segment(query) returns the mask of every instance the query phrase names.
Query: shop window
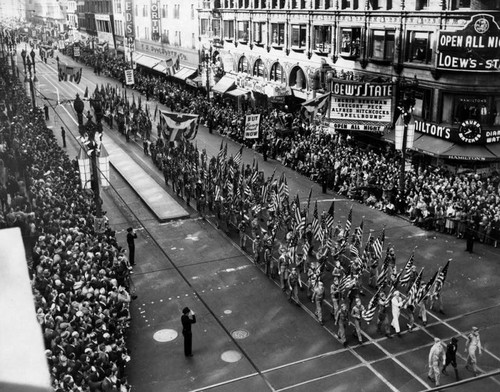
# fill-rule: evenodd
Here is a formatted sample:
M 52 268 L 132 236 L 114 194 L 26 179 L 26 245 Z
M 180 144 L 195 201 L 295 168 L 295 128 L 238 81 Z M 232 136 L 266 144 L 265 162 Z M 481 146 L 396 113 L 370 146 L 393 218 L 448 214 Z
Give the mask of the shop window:
M 306 77 L 303 71 L 300 67 L 294 67 L 290 73 L 290 77 L 289 84 L 292 87 L 299 89 L 306 89 L 307 85 L 307 82 Z
M 253 75 L 257 77 L 265 77 L 265 67 L 263 62 L 261 59 L 257 59 L 254 64 L 253 71 Z
M 241 42 L 248 42 L 249 36 L 249 22 L 247 21 L 238 21 L 237 23 L 238 28 L 237 33 L 237 39 Z
M 213 37 L 216 38 L 220 38 L 221 36 L 221 23 L 220 19 L 212 19 L 212 27 Z
M 424 10 L 428 9 L 430 0 L 416 0 L 415 6 L 415 10 Z
M 360 48 L 361 32 L 361 28 L 357 27 L 352 28 L 341 28 L 341 35 L 340 54 L 344 56 L 353 57 L 359 57 Z
M 463 95 L 443 94 L 442 122 L 453 124 L 459 124 L 466 120 L 474 120 L 485 126 L 500 125 L 500 121 L 497 120 L 497 113 L 499 113 L 500 105 L 495 105 L 494 97 L 477 95 Z
M 427 64 L 431 61 L 432 53 L 432 38 L 433 34 L 430 32 L 422 32 L 410 31 L 407 37 L 406 54 L 406 61 L 418 63 L 423 63 Z
M 265 44 L 266 40 L 266 26 L 265 22 L 254 22 L 253 25 L 253 42 L 256 44 Z
M 379 60 L 392 61 L 394 56 L 395 32 L 394 30 L 372 30 L 372 36 L 371 49 L 370 56 L 372 60 Z
M 234 39 L 234 21 L 232 20 L 225 20 L 224 23 L 224 38 L 230 40 Z
M 207 19 L 200 19 L 200 35 L 204 36 L 205 35 L 206 35 L 209 29 L 209 20 Z
M 423 89 L 419 88 L 415 90 L 414 95 L 415 102 L 413 108 L 413 114 L 414 116 L 423 120 L 430 121 L 431 119 L 432 98 L 431 89 Z
M 285 73 L 283 67 L 278 63 L 274 63 L 272 67 L 271 67 L 269 79 L 272 81 L 278 82 L 284 84 L 286 83 L 285 77 Z
M 237 71 L 239 72 L 248 73 L 249 71 L 249 66 L 248 59 L 244 56 L 242 56 L 238 62 L 238 66 Z
M 273 23 L 271 26 L 271 40 L 273 45 L 278 46 L 282 46 L 284 45 L 285 35 L 285 24 L 283 23 Z
M 291 46 L 295 48 L 305 48 L 306 45 L 307 29 L 306 25 L 292 25 L 291 28 Z
M 331 26 L 313 26 L 313 50 L 315 50 L 324 53 L 329 53 L 331 50 Z

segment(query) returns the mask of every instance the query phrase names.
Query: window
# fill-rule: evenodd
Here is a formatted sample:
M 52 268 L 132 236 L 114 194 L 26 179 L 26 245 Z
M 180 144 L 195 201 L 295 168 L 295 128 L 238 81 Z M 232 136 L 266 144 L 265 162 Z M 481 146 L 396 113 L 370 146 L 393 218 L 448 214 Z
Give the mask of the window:
M 162 44 L 163 43 L 170 44 L 169 39 L 169 31 L 164 29 L 163 32 L 161 39 Z
M 357 28 L 345 28 L 341 29 L 341 36 L 340 53 L 345 56 L 358 57 L 359 55 L 360 46 L 361 28 L 355 27 Z
M 351 9 L 355 10 L 359 8 L 359 0 L 341 0 L 341 9 Z
M 431 61 L 432 51 L 431 45 L 432 39 L 432 33 L 428 32 L 420 32 L 410 31 L 407 38 L 406 57 L 406 61 L 418 63 L 423 63 L 427 64 Z
M 135 16 L 138 16 L 138 6 L 136 3 L 135 8 Z
M 490 96 L 472 95 L 459 95 L 447 94 L 443 94 L 442 121 L 443 122 L 451 124 L 459 124 L 466 120 L 473 120 L 478 121 L 481 125 L 486 126 L 498 125 L 495 120 L 496 116 L 494 97 Z
M 393 60 L 394 54 L 395 32 L 392 30 L 372 30 L 372 43 L 370 55 L 371 58 L 377 60 Z
M 469 0 L 453 0 L 453 4 L 452 9 L 469 8 L 471 7 L 471 1 Z
M 307 81 L 305 75 L 303 71 L 300 67 L 294 67 L 291 72 L 290 74 L 290 78 L 289 82 L 290 86 L 299 89 L 305 89 L 307 86 Z
M 221 20 L 219 19 L 212 19 L 212 27 L 213 37 L 216 38 L 220 38 L 221 36 Z
M 147 39 L 151 39 L 149 32 L 149 27 L 145 27 L 144 30 L 144 38 Z
M 269 79 L 272 81 L 279 82 L 284 84 L 286 83 L 284 70 L 282 66 L 278 63 L 274 63 L 272 67 L 271 68 L 270 75 Z
M 195 13 L 194 4 L 191 4 L 191 20 L 194 20 L 195 16 Z
M 306 46 L 306 42 L 307 30 L 306 25 L 292 25 L 291 28 L 291 46 L 294 47 L 299 48 L 303 48 Z
M 415 6 L 415 10 L 423 10 L 428 9 L 430 0 L 416 0 Z
M 331 26 L 314 26 L 313 31 L 313 49 L 325 53 L 329 53 L 331 49 Z
M 238 28 L 237 33 L 237 39 L 240 41 L 244 42 L 248 42 L 249 36 L 249 22 L 247 21 L 238 21 L 237 24 Z
M 424 120 L 429 121 L 431 120 L 431 109 L 432 105 L 431 96 L 431 89 L 425 89 L 417 88 L 414 93 L 415 103 L 413 107 L 413 115 Z
M 179 19 L 180 15 L 180 6 L 179 4 L 175 4 L 174 7 L 174 13 L 173 18 L 175 19 Z
M 168 6 L 167 4 L 163 4 L 162 9 L 162 18 L 167 18 L 168 16 Z
M 253 39 L 254 43 L 259 44 L 264 44 L 266 41 L 265 36 L 266 38 L 266 26 L 265 22 L 254 22 L 253 25 Z
M 253 71 L 253 75 L 257 77 L 265 77 L 265 67 L 263 62 L 261 59 L 257 59 L 254 64 Z
M 225 20 L 224 23 L 224 38 L 227 39 L 234 39 L 234 21 L 232 20 Z
M 191 46 L 192 49 L 196 49 L 196 40 L 195 33 L 192 33 L 192 38 L 191 36 L 192 41 Z
M 209 28 L 209 20 L 207 19 L 200 19 L 200 33 L 202 36 L 207 35 Z
M 237 71 L 240 72 L 248 73 L 249 71 L 249 63 L 246 57 L 244 56 L 242 56 L 239 61 L 238 63 L 238 67 Z
M 285 25 L 282 23 L 273 23 L 271 26 L 271 41 L 273 45 L 277 45 L 281 46 L 284 45 L 285 29 Z
M 148 7 L 147 5 L 143 5 L 143 10 L 142 15 L 143 17 L 147 17 L 148 15 Z

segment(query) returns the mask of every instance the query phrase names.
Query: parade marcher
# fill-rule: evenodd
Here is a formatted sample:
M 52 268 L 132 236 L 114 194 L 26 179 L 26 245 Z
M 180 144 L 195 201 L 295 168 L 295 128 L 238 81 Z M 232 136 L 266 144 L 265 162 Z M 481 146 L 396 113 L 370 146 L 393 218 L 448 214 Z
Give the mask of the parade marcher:
M 361 304 L 361 300 L 358 296 L 355 301 L 355 304 L 352 309 L 351 314 L 353 318 L 354 323 L 355 327 L 355 331 L 352 333 L 358 338 L 359 344 L 362 344 L 363 342 L 361 326 L 361 317 L 362 313 L 365 309 L 363 305 Z
M 388 317 L 388 313 L 386 301 L 386 296 L 384 292 L 381 292 L 378 301 L 378 312 L 377 327 L 377 331 L 382 334 L 385 334 L 386 337 L 391 338 Z
M 401 337 L 399 321 L 400 311 L 403 303 L 402 302 L 399 291 L 396 290 L 393 295 L 391 302 L 392 314 L 393 318 L 391 322 L 391 325 L 394 329 L 398 337 Z
M 45 102 L 44 107 L 45 120 L 48 121 L 49 119 L 49 108 L 47 104 Z
M 253 253 L 253 259 L 255 264 L 256 264 L 260 263 L 260 256 L 262 248 L 262 241 L 260 235 L 256 235 L 256 236 L 253 241 L 252 249 Z
M 334 319 L 339 309 L 339 308 L 341 297 L 339 282 L 339 278 L 335 277 L 331 285 L 330 290 L 332 305 L 332 309 L 331 313 Z
M 246 236 L 247 223 L 245 218 L 243 217 L 240 221 L 238 225 L 239 241 L 240 248 L 244 250 L 246 246 L 247 234 Z
M 322 307 L 325 294 L 325 290 L 323 282 L 319 280 L 316 284 L 313 290 L 312 301 L 315 305 L 316 307 L 315 314 L 319 321 L 321 325 L 324 325 L 323 318 L 323 314 Z
M 427 325 L 427 311 L 426 306 L 425 299 L 422 299 L 418 304 L 419 311 L 418 316 L 419 319 L 421 319 L 424 327 Z M 424 285 L 422 282 L 422 286 Z
M 285 282 L 289 281 L 288 280 L 289 268 L 289 264 L 290 264 L 288 255 L 286 251 L 285 251 L 281 253 L 281 254 L 278 261 L 279 266 L 279 270 L 278 273 L 280 277 L 280 285 L 281 288 L 285 293 L 286 289 Z
M 67 147 L 66 142 L 66 133 L 64 127 L 61 127 L 61 136 L 64 149 L 65 148 Z
M 482 372 L 478 369 L 477 365 L 476 350 L 478 350 L 479 354 L 482 354 L 482 345 L 480 339 L 479 333 L 477 327 L 472 327 L 472 331 L 468 334 L 465 348 L 465 352 L 467 352 L 467 358 L 466 369 L 474 373 L 474 377 L 478 375 Z
M 300 277 L 295 266 L 292 268 L 287 280 L 288 287 L 290 291 L 289 296 L 289 300 L 290 302 L 295 301 L 295 305 L 300 305 L 298 294 L 299 288 L 300 288 L 302 284 L 300 280 Z
M 341 265 L 340 260 L 336 260 L 335 263 L 335 265 L 332 271 L 333 278 L 337 278 L 339 282 L 341 282 L 340 281 L 344 275 L 344 271 Z
M 346 304 L 342 302 L 338 311 L 335 318 L 335 322 L 338 326 L 338 331 L 336 336 L 340 341 L 344 347 L 347 347 L 346 329 L 348 325 L 349 319 L 349 315 Z
M 185 307 L 182 312 L 181 321 L 183 329 L 182 331 L 184 339 L 184 353 L 186 357 L 193 357 L 192 350 L 192 330 L 191 325 L 196 323 L 196 317 L 194 312 L 187 307 Z
M 458 349 L 458 341 L 454 336 L 448 344 L 446 350 L 446 360 L 443 367 L 442 372 L 442 373 L 446 375 L 446 367 L 451 364 L 454 369 L 456 380 L 457 381 L 459 381 L 458 369 L 457 368 L 456 353 Z
M 470 253 L 473 253 L 473 248 L 476 232 L 476 227 L 473 220 L 470 220 L 466 227 L 465 232 L 464 238 L 466 239 L 466 251 Z
M 439 382 L 441 371 L 441 364 L 445 364 L 445 353 L 443 345 L 439 338 L 435 338 L 434 343 L 430 350 L 428 360 L 428 368 L 429 366 L 428 378 L 435 383 L 436 386 L 439 386 Z
M 409 304 L 407 303 L 405 308 L 408 319 L 407 327 L 409 332 L 412 332 L 415 325 L 414 314 L 415 308 L 414 304 Z
M 132 227 L 128 227 L 130 228 L 127 228 L 127 242 L 129 249 L 129 261 L 131 266 L 135 266 L 135 240 L 137 237 L 137 235 L 135 231 Z

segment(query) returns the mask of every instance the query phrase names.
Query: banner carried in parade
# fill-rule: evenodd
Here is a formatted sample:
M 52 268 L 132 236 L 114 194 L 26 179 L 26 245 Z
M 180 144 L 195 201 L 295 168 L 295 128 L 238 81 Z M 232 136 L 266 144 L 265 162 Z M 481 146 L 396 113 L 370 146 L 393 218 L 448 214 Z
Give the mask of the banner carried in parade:
M 259 136 L 260 114 L 254 114 L 250 115 L 246 115 L 245 127 L 244 132 L 244 139 L 257 139 Z
M 196 136 L 198 130 L 199 120 L 199 116 L 190 114 L 180 113 L 175 112 L 161 111 L 161 121 L 170 131 L 169 137 L 169 141 L 172 142 L 178 141 L 183 139 L 188 140 L 193 140 Z

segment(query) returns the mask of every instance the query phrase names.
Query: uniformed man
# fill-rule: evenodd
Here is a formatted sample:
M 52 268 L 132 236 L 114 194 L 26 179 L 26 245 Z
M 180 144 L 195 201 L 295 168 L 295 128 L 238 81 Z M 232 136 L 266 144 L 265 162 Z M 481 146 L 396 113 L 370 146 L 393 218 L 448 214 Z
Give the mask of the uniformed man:
M 458 341 L 454 336 L 448 344 L 446 350 L 446 360 L 443 367 L 442 372 L 442 373 L 446 375 L 446 367 L 451 364 L 454 369 L 456 380 L 458 382 L 459 378 L 456 359 L 456 354 L 458 347 Z
M 465 352 L 467 352 L 467 358 L 466 369 L 473 372 L 475 377 L 481 373 L 477 366 L 476 350 L 479 350 L 479 354 L 482 354 L 482 347 L 479 334 L 477 327 L 472 327 L 472 330 L 467 337 Z
M 361 317 L 362 313 L 365 309 L 363 305 L 361 304 L 361 300 L 358 296 L 355 301 L 355 304 L 352 309 L 351 314 L 352 317 L 354 322 L 355 328 L 355 330 L 353 334 L 358 338 L 359 344 L 363 344 L 361 325 Z
M 289 258 L 287 252 L 282 252 L 280 256 L 278 261 L 279 267 L 278 273 L 280 277 L 280 285 L 281 289 L 285 292 L 286 290 L 285 281 L 286 283 L 288 279 L 289 269 L 289 265 L 290 263 Z
M 344 271 L 342 267 L 341 268 L 340 260 L 336 260 L 335 263 L 335 265 L 332 272 L 333 278 L 337 278 L 339 282 L 341 282 L 340 281 L 344 275 Z
M 429 353 L 428 362 L 429 371 L 428 374 L 428 378 L 432 381 L 434 381 L 436 386 L 439 386 L 439 380 L 441 372 L 440 369 L 441 368 L 440 364 L 444 365 L 445 361 L 445 355 L 444 348 L 439 338 L 434 338 L 434 344 L 431 348 Z
M 243 217 L 240 221 L 238 225 L 239 239 L 239 244 L 241 248 L 241 249 L 245 249 L 246 245 L 247 235 L 246 236 L 247 223 L 246 219 Z
M 378 301 L 378 312 L 377 327 L 377 331 L 382 334 L 385 334 L 386 337 L 391 338 L 388 317 L 388 313 L 387 309 L 386 296 L 384 292 L 381 292 Z
M 323 283 L 320 279 L 316 283 L 315 287 L 313 288 L 312 301 L 315 305 L 316 307 L 315 314 L 318 319 L 321 325 L 324 325 L 323 318 L 322 306 L 325 294 L 325 291 Z
M 290 302 L 295 301 L 296 306 L 297 305 L 301 305 L 300 304 L 298 296 L 298 291 L 301 286 L 300 276 L 299 275 L 295 266 L 293 266 L 287 280 L 288 287 L 290 291 L 289 296 L 289 300 Z
M 340 341 L 344 347 L 347 347 L 346 329 L 348 325 L 349 319 L 349 315 L 346 304 L 342 302 L 338 311 L 335 318 L 335 322 L 338 326 L 338 331 L 336 336 Z
M 341 298 L 341 295 L 339 285 L 339 281 L 338 277 L 334 277 L 331 285 L 330 290 L 332 305 L 332 311 L 331 313 L 334 319 L 339 309 L 340 302 Z

